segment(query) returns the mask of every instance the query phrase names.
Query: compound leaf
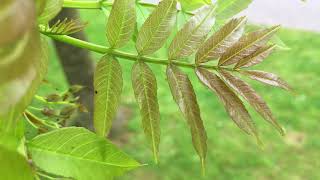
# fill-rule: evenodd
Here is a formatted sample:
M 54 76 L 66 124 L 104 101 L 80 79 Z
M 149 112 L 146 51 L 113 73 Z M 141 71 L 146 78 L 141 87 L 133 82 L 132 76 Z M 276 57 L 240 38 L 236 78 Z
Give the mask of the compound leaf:
M 100 137 L 86 129 L 75 127 L 69 127 L 52 131 L 48 133 L 40 135 L 31 140 L 27 145 L 28 147 L 29 153 L 35 165 L 42 170 L 49 173 L 79 180 L 98 179 L 111 179 L 115 176 L 122 175 L 125 171 L 131 170 L 140 166 L 140 164 L 116 147 L 104 137 Z
M 246 70 L 244 71 L 239 71 L 240 73 L 245 75 L 249 77 L 254 80 L 256 80 L 265 84 L 281 88 L 287 90 L 291 90 L 291 87 L 283 80 L 278 76 L 272 73 L 262 71 L 254 70 Z
M 276 26 L 269 28 L 253 32 L 252 32 L 244 36 L 235 44 L 226 51 L 222 56 L 219 61 L 219 65 L 223 66 L 228 65 L 230 65 L 236 63 L 240 60 L 248 56 L 257 50 L 262 46 L 266 44 L 266 43 L 280 28 L 280 26 Z
M 256 136 L 257 140 L 259 140 L 257 131 L 255 125 L 252 120 L 248 112 L 242 102 L 234 92 L 216 75 L 203 68 L 197 68 L 196 73 L 200 81 L 217 95 L 223 104 L 225 108 L 229 115 L 232 119 L 238 126 L 241 129 L 248 134 Z
M 188 123 L 190 127 L 191 131 L 193 145 L 200 158 L 203 170 L 204 168 L 204 162 L 206 157 L 207 149 L 207 137 L 205 129 L 200 115 L 200 111 L 199 107 L 193 87 L 187 75 L 182 72 L 176 67 L 173 65 L 169 65 L 166 72 L 168 81 L 171 91 L 173 98 L 179 107 L 181 111 Z
M 151 143 L 151 145 L 154 157 L 156 163 L 158 163 L 158 156 L 160 137 L 160 115 L 158 102 L 157 95 L 157 85 L 156 78 L 154 74 L 150 68 L 143 62 L 136 62 L 133 67 L 132 72 L 132 84 L 137 102 L 138 103 L 142 120 L 142 125 L 145 133 L 148 139 Z
M 204 7 L 199 9 L 197 13 L 192 17 L 190 19 L 176 35 L 171 44 L 169 48 L 169 59 L 177 59 L 187 57 L 196 51 L 199 47 L 205 40 L 208 34 L 212 28 L 215 22 L 214 14 L 215 8 L 215 6 L 206 6 Z
M 159 49 L 163 46 L 170 34 L 175 25 L 177 12 L 176 5 L 177 4 L 176 0 L 164 0 L 159 3 L 158 7 L 154 10 L 144 23 L 139 31 L 136 46 L 137 51 L 141 55 L 146 55 L 151 54 Z
M 250 85 L 243 81 L 239 78 L 224 70 L 220 70 L 219 72 L 224 81 L 237 93 L 242 96 L 245 100 L 249 102 L 249 103 L 264 119 L 270 123 L 276 128 L 277 128 L 281 135 L 284 135 L 284 131 L 274 117 L 270 109 L 266 103 L 262 98 L 255 90 L 250 87 Z
M 229 48 L 237 42 L 242 35 L 243 34 L 246 21 L 246 17 L 240 17 L 242 18 L 233 19 L 231 20 L 218 31 L 207 40 L 199 49 L 199 50 L 196 55 L 196 63 L 204 63 L 218 58 Z
M 123 81 L 121 67 L 117 59 L 108 55 L 104 55 L 97 65 L 94 77 L 94 88 L 95 92 L 94 99 L 94 125 L 96 133 L 104 138 L 107 135 L 112 125 L 112 122 L 116 115 L 118 106 L 121 98 L 121 94 L 123 86 Z
M 115 0 L 112 7 L 108 21 L 107 26 L 107 36 L 110 46 L 115 48 L 119 48 L 125 45 L 131 38 L 135 28 L 136 20 L 135 0 Z

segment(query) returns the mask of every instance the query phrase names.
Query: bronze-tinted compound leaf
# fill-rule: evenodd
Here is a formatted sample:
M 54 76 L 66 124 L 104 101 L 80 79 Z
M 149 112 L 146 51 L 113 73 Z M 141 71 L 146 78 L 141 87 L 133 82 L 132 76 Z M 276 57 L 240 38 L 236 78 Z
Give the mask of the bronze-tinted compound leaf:
M 158 6 L 147 19 L 140 29 L 137 40 L 136 47 L 137 50 L 140 55 L 145 55 L 152 54 L 163 46 L 170 34 L 175 24 L 177 11 L 176 6 L 177 3 L 176 0 L 162 0 Z
M 132 83 L 136 99 L 139 106 L 142 120 L 142 124 L 144 132 L 151 143 L 153 153 L 154 157 L 156 163 L 158 163 L 158 157 L 160 137 L 160 115 L 158 102 L 157 95 L 157 85 L 156 78 L 154 74 L 150 68 L 143 62 L 136 62 L 133 67 L 132 72 Z
M 254 70 L 247 70 L 245 71 L 239 71 L 240 73 L 250 77 L 251 79 L 256 80 L 265 84 L 277 87 L 279 87 L 286 90 L 291 90 L 291 87 L 283 80 L 278 76 L 272 73 L 262 71 Z
M 230 65 L 236 63 L 240 60 L 248 56 L 257 50 L 267 42 L 280 28 L 280 26 L 276 26 L 263 30 L 252 32 L 244 36 L 235 44 L 226 51 L 222 56 L 219 61 L 219 65 L 223 66 Z
M 218 58 L 229 48 L 237 42 L 242 35 L 245 27 L 246 20 L 245 16 L 240 18 L 231 20 L 218 31 L 207 40 L 199 49 L 199 50 L 196 55 L 196 63 L 204 63 Z
M 119 48 L 125 45 L 131 38 L 135 28 L 136 20 L 135 0 L 115 0 L 112 7 L 108 21 L 107 26 L 107 36 L 110 46 L 115 48 Z
M 224 70 L 219 70 L 219 72 L 224 81 L 237 93 L 242 96 L 245 100 L 249 102 L 249 103 L 264 119 L 270 123 L 276 128 L 277 128 L 281 135 L 284 135 L 284 131 L 280 125 L 278 123 L 272 114 L 271 110 L 270 109 L 266 103 L 262 98 L 255 90 L 250 87 L 250 85 L 243 81 L 239 78 Z
M 63 0 L 46 0 L 46 3 L 44 8 L 43 11 L 38 18 L 38 22 L 41 24 L 46 24 L 52 19 L 61 11 L 63 3 Z
M 0 47 L 0 52 L 2 48 L 2 47 L 18 40 L 22 38 L 25 33 L 30 31 L 33 27 L 34 25 L 35 13 L 35 9 L 33 0 L 1 0 L 0 11 Z
M 242 59 L 236 64 L 235 69 L 245 67 L 250 67 L 260 63 L 268 56 L 269 56 L 276 47 L 276 45 L 268 45 L 270 46 L 265 46 L 260 48 L 256 51 L 250 55 L 243 59 Z
M 123 86 L 123 83 L 121 67 L 117 59 L 108 55 L 104 55 L 97 65 L 94 78 L 94 88 L 95 92 L 94 99 L 94 125 L 96 133 L 104 138 L 107 135 L 112 125 L 112 122 L 117 112 L 117 109 L 121 98 L 121 94 Z
M 258 134 L 255 125 L 252 120 L 248 112 L 240 99 L 218 76 L 212 73 L 205 69 L 201 68 L 197 68 L 196 73 L 200 81 L 211 90 L 216 93 L 216 94 L 222 102 L 225 108 L 229 115 L 238 126 L 241 129 L 248 134 L 256 136 L 258 139 Z
M 206 144 L 207 139 L 206 132 L 200 115 L 200 111 L 199 107 L 193 87 L 187 75 L 182 72 L 176 67 L 173 65 L 169 65 L 167 68 L 167 77 L 173 98 L 179 107 L 181 112 L 182 112 L 190 127 L 191 131 L 193 145 L 200 158 L 202 165 L 203 170 L 204 168 L 204 162 L 206 157 L 207 149 L 207 142 Z
M 215 22 L 214 14 L 215 8 L 215 6 L 206 6 L 204 7 L 199 9 L 199 11 L 192 17 L 190 19 L 184 26 L 177 34 L 173 40 L 169 48 L 169 59 L 177 59 L 187 57 L 196 51 L 199 47 L 205 40 L 208 34 L 212 28 Z

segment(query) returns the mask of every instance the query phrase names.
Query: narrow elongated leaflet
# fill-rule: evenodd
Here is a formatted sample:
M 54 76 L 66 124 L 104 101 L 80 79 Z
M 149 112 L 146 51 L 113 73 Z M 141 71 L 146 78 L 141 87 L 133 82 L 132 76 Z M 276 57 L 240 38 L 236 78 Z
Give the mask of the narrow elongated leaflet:
M 280 26 L 276 26 L 263 30 L 252 32 L 244 36 L 235 44 L 231 47 L 223 54 L 219 60 L 219 65 L 223 66 L 230 65 L 236 63 L 240 60 L 248 56 L 257 50 L 267 42 L 280 28 Z
M 245 58 L 240 60 L 235 66 L 235 69 L 245 67 L 250 67 L 260 63 L 268 56 L 269 56 L 276 47 L 276 45 L 268 45 L 270 46 L 265 46 L 260 48 L 256 51 L 250 55 Z
M 232 119 L 238 126 L 241 129 L 248 134 L 256 136 L 256 137 L 259 143 L 259 139 L 257 131 L 255 125 L 252 120 L 248 112 L 242 102 L 234 92 L 216 75 L 203 68 L 197 68 L 196 73 L 200 81 L 217 95 L 223 104 L 225 108 L 229 115 Z
M 108 21 L 107 26 L 107 36 L 110 46 L 114 48 L 119 48 L 125 45 L 131 38 L 135 28 L 136 20 L 135 0 L 115 0 L 112 7 Z
M 152 54 L 163 46 L 170 34 L 175 24 L 177 12 L 176 5 L 177 4 L 176 0 L 164 0 L 159 3 L 158 7 L 154 10 L 144 23 L 139 31 L 136 46 L 137 51 L 141 55 L 145 55 Z
M 239 78 L 224 70 L 220 70 L 219 72 L 224 81 L 237 93 L 242 96 L 245 100 L 249 102 L 249 103 L 263 118 L 274 126 L 279 131 L 281 135 L 284 135 L 284 131 L 283 129 L 276 120 L 267 104 L 266 103 L 263 99 L 255 90 L 250 87 L 250 85 L 243 81 Z
M 205 129 L 203 125 L 203 122 L 200 115 L 200 111 L 199 107 L 193 87 L 187 75 L 182 72 L 176 67 L 173 65 L 169 65 L 166 72 L 168 81 L 171 91 L 173 98 L 179 107 L 181 111 L 188 123 L 190 127 L 191 131 L 193 145 L 200 158 L 203 171 L 204 169 L 204 164 L 206 156 L 207 150 L 207 137 Z
M 157 85 L 156 78 L 154 74 L 150 68 L 143 62 L 138 61 L 134 65 L 132 71 L 132 84 L 137 102 L 138 103 L 142 120 L 142 125 L 145 133 L 149 141 L 150 141 L 154 157 L 156 163 L 158 163 L 158 157 L 160 137 L 160 115 L 158 102 L 157 95 Z
M 215 8 L 215 6 L 204 6 L 203 8 L 199 9 L 197 13 L 192 17 L 190 19 L 177 34 L 173 40 L 169 48 L 169 59 L 177 59 L 186 57 L 194 53 L 205 40 L 208 34 L 212 28 L 215 22 L 214 14 Z
M 196 63 L 204 63 L 209 61 L 218 59 L 225 51 L 237 42 L 242 35 L 245 27 L 246 20 L 245 16 L 240 18 L 234 19 L 231 20 L 218 31 L 211 36 L 199 49 L 196 55 Z
M 115 117 L 119 103 L 121 98 L 121 94 L 123 86 L 123 81 L 121 67 L 117 59 L 109 55 L 106 55 L 98 62 L 94 76 L 94 88 L 95 92 L 94 99 L 94 125 L 96 133 L 104 138 L 107 135 L 112 125 L 112 122 Z
M 265 84 L 281 88 L 287 90 L 291 90 L 291 88 L 288 84 L 288 83 L 283 80 L 278 76 L 275 74 L 267 72 L 255 70 L 247 70 L 243 71 L 239 71 L 240 73 L 250 77 L 251 79 L 256 80 Z
M 55 130 L 45 134 L 40 135 L 31 140 L 27 145 L 29 153 L 36 167 L 48 173 L 79 180 L 100 179 L 113 179 L 113 177 L 122 175 L 123 173 L 141 166 L 140 164 L 123 152 L 121 151 L 104 137 L 100 137 L 84 128 L 71 127 Z

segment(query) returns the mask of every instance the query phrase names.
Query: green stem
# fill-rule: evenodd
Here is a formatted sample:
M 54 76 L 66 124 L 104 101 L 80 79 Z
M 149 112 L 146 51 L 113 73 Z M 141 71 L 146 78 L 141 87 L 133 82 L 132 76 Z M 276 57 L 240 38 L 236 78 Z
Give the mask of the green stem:
M 101 0 L 93 1 L 89 1 L 71 0 L 64 0 L 63 5 L 63 7 L 68 8 L 86 9 L 100 9 L 103 7 L 105 7 L 112 6 L 112 2 L 108 2 Z M 139 2 L 138 1 L 139 5 L 146 7 L 150 7 L 154 8 L 157 7 L 157 4 L 148 3 L 144 2 Z M 185 11 L 185 13 L 190 15 L 194 15 L 194 13 L 189 11 Z M 180 11 L 182 10 L 177 10 Z
M 218 66 L 210 65 L 198 65 L 190 63 L 181 62 L 179 61 L 173 60 L 169 62 L 168 59 L 164 59 L 151 57 L 144 56 L 140 57 L 138 55 L 117 50 L 110 49 L 109 47 L 99 45 L 81 40 L 69 36 L 63 35 L 46 35 L 56 40 L 70 44 L 76 47 L 82 48 L 102 54 L 110 53 L 111 54 L 117 57 L 122 58 L 125 60 L 136 61 L 139 59 L 145 62 L 155 64 L 163 65 L 167 66 L 170 63 L 180 67 L 195 69 L 197 67 L 201 67 L 207 69 L 211 69 L 215 70 L 222 69 L 230 71 L 235 71 L 231 68 L 219 67 Z

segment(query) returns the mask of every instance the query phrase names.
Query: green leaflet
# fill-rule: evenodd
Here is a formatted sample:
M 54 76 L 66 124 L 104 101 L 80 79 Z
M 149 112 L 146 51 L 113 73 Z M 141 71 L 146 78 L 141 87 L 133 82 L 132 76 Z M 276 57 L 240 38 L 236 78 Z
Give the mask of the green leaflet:
M 114 48 L 119 48 L 125 45 L 131 38 L 135 28 L 136 20 L 135 0 L 115 0 L 112 7 L 108 21 L 107 26 L 107 36 L 110 46 Z
M 272 86 L 281 88 L 286 90 L 290 90 L 292 89 L 288 83 L 283 80 L 278 76 L 272 73 L 262 71 L 254 70 L 242 70 L 244 71 L 239 71 L 240 73 L 250 77 L 251 79 L 256 80 L 262 83 Z
M 52 19 L 61 11 L 63 3 L 63 0 L 46 0 L 46 3 L 44 8 L 43 11 L 38 18 L 38 22 L 41 24 L 45 24 L 45 25 Z
M 27 159 L 17 152 L 12 150 L 7 149 L 1 146 L 0 147 L 0 162 L 4 164 L 0 169 L 1 179 L 6 180 L 34 180 L 34 178 L 32 170 L 27 161 Z
M 191 131 L 193 145 L 200 158 L 203 170 L 204 170 L 204 164 L 206 156 L 207 150 L 207 143 L 206 145 L 207 138 L 205 129 L 200 115 L 200 111 L 199 106 L 197 102 L 196 95 L 193 89 L 193 87 L 187 75 L 182 72 L 176 67 L 173 65 L 169 65 L 166 72 L 168 81 L 171 91 L 173 98 L 179 107 L 181 112 L 182 112 L 190 127 Z
M 170 34 L 175 24 L 177 11 L 176 6 L 177 3 L 176 0 L 162 0 L 158 6 L 147 19 L 142 26 L 139 32 L 136 45 L 137 52 L 141 55 L 145 55 L 152 54 L 163 46 Z
M 260 63 L 268 56 L 269 56 L 276 47 L 276 45 L 268 45 L 270 46 L 265 46 L 260 48 L 256 51 L 254 52 L 250 55 L 245 58 L 241 59 L 234 67 L 235 69 L 245 67 L 250 67 Z
M 217 0 L 217 6 L 218 6 L 216 11 L 218 20 L 223 20 L 228 19 L 235 15 L 239 13 L 243 10 L 247 8 L 252 2 L 252 0 Z
M 126 171 L 134 169 L 140 166 L 140 164 L 123 152 L 121 151 L 106 139 L 104 137 L 100 137 L 86 129 L 74 127 L 60 129 L 44 134 L 38 136 L 33 139 L 27 144 L 30 156 L 37 167 L 46 172 L 57 175 L 72 178 L 79 180 L 100 179 L 111 179 L 116 176 L 122 175 Z
M 236 63 L 240 60 L 248 56 L 257 50 L 262 46 L 266 44 L 269 39 L 280 29 L 280 26 L 276 26 L 269 28 L 253 32 L 252 32 L 244 36 L 235 44 L 231 47 L 223 54 L 219 60 L 219 65 L 223 66 L 230 65 Z
M 1 54 L 1 50 L 3 46 L 7 46 L 19 40 L 24 34 L 32 29 L 34 25 L 35 13 L 35 9 L 33 0 L 13 0 L 9 1 L 1 2 L 0 13 L 0 49 L 0 54 Z M 0 56 L 0 62 L 1 60 L 1 55 Z
M 216 75 L 203 68 L 197 68 L 196 73 L 200 81 L 217 95 L 223 104 L 225 108 L 229 115 L 238 126 L 241 129 L 248 134 L 256 136 L 256 137 L 259 143 L 260 142 L 256 128 L 248 112 L 242 102 L 234 92 Z
M 112 125 L 112 122 L 115 117 L 119 103 L 121 98 L 121 94 L 123 86 L 122 70 L 118 60 L 111 56 L 105 55 L 99 62 L 97 65 L 94 77 L 94 88 L 95 92 L 94 99 L 94 125 L 96 133 L 104 138 L 107 135 Z
M 197 13 L 191 18 L 177 34 L 173 40 L 169 48 L 169 59 L 178 59 L 182 58 L 187 57 L 196 51 L 205 40 L 208 34 L 212 28 L 215 22 L 214 14 L 215 8 L 215 6 L 206 6 L 200 9 L 199 9 Z
M 144 132 L 151 143 L 152 149 L 154 156 L 155 162 L 158 163 L 158 157 L 160 137 L 160 115 L 158 102 L 157 95 L 157 85 L 156 78 L 151 69 L 143 62 L 136 62 L 133 67 L 132 72 L 132 84 L 137 102 L 139 106 Z
M 215 60 L 221 56 L 225 51 L 237 42 L 242 35 L 245 27 L 246 20 L 245 16 L 240 18 L 234 19 L 231 20 L 218 31 L 211 36 L 199 49 L 199 50 L 196 55 L 196 63 L 203 63 L 207 62 L 211 60 Z
M 207 4 L 209 4 L 212 2 L 209 0 L 179 0 L 180 4 L 181 4 L 182 10 L 186 11 L 193 10 L 197 9 Z
M 219 72 L 224 81 L 238 94 L 242 96 L 245 100 L 249 102 L 249 103 L 263 118 L 274 126 L 279 131 L 281 135 L 284 135 L 284 131 L 283 129 L 276 120 L 273 115 L 270 109 L 266 103 L 262 98 L 255 90 L 250 87 L 250 85 L 243 81 L 239 78 L 224 70 L 220 70 Z

